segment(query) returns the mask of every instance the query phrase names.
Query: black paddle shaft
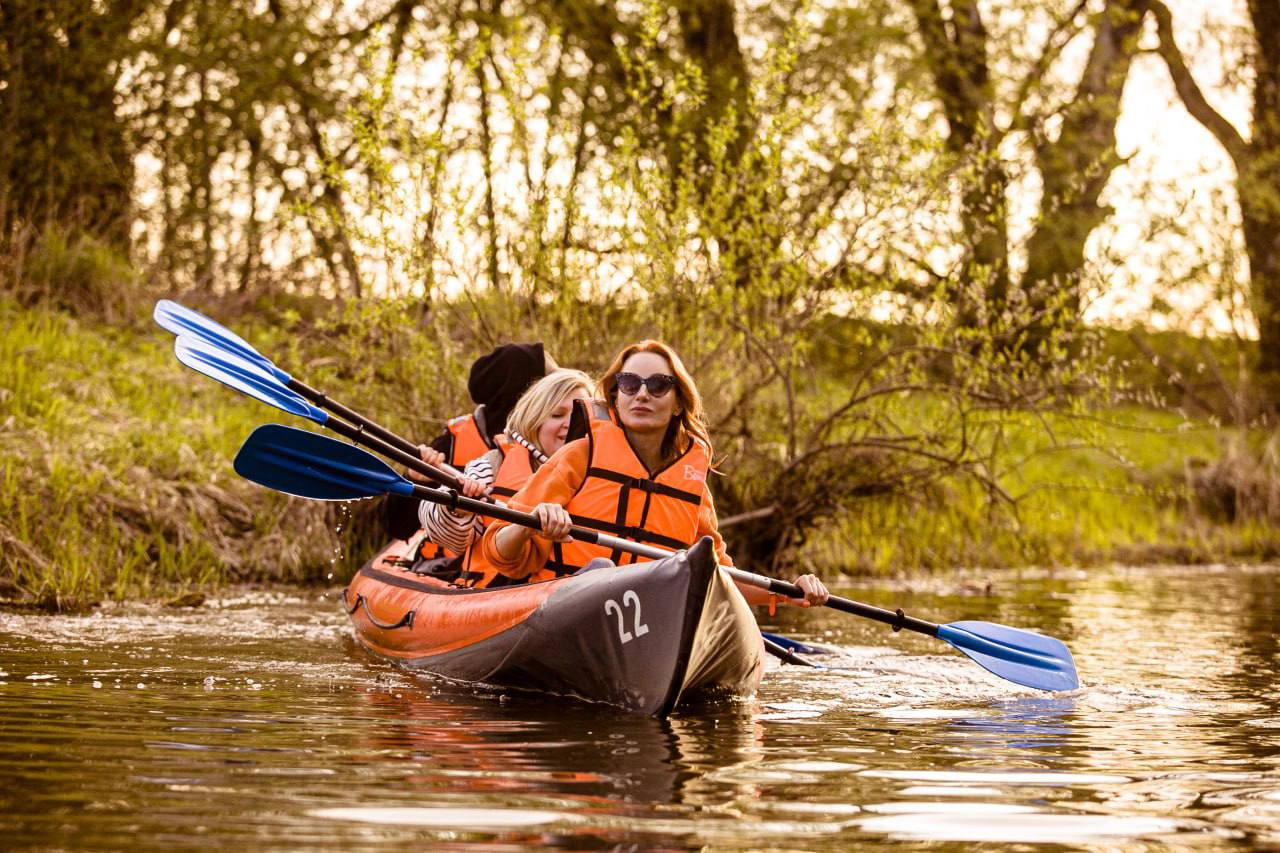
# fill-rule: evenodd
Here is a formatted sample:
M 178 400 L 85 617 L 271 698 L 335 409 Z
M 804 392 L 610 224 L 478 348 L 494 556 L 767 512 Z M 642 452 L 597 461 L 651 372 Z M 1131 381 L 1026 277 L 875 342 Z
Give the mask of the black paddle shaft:
M 427 501 L 443 504 L 453 509 L 460 509 L 505 521 L 537 530 L 541 530 L 541 523 L 537 516 L 530 513 L 523 512 L 499 503 L 486 502 L 476 499 L 465 497 L 454 489 L 435 488 L 413 484 L 414 496 Z M 592 544 L 600 543 L 602 535 L 597 531 L 572 525 L 569 532 L 575 540 Z M 657 550 L 641 545 L 637 545 L 636 551 L 657 552 Z M 669 556 L 671 552 L 662 552 L 662 556 Z
M 500 504 L 489 504 L 460 495 L 456 490 L 432 488 L 414 484 L 414 495 L 422 499 L 447 505 L 451 508 L 473 512 L 539 530 L 541 525 L 537 516 Z M 891 611 L 831 595 L 825 606 L 844 612 L 881 622 L 893 628 L 895 632 L 904 629 L 934 637 L 938 635 L 939 626 L 932 622 L 908 616 L 901 609 Z M 792 599 L 805 599 L 805 592 L 795 584 L 729 567 L 723 567 L 734 578 Z M 587 528 L 572 526 L 569 533 L 575 540 L 595 544 L 608 540 L 608 544 L 621 545 L 616 539 Z M 638 543 L 626 542 L 627 550 L 644 555 L 664 557 L 667 553 Z
M 892 611 L 836 596 L 830 596 L 824 606 L 843 612 L 878 621 L 890 626 L 896 632 L 904 629 L 934 637 L 938 636 L 939 625 L 906 615 L 902 609 Z M 781 595 L 791 598 L 804 598 L 804 592 L 797 585 L 761 575 L 754 575 L 755 585 Z
M 828 599 L 826 606 L 844 612 L 872 619 L 888 625 L 896 632 L 904 629 L 934 637 L 938 634 L 939 625 L 931 622 L 906 615 L 902 609 L 891 611 L 855 601 L 833 596 Z
M 298 380 L 291 377 L 287 383 L 287 387 L 318 406 L 331 412 L 352 424 L 356 424 L 365 431 L 400 450 L 417 458 L 418 447 L 373 421 L 334 401 L 321 392 Z M 450 477 L 449 484 L 454 486 L 454 481 Z
M 462 484 L 458 478 L 426 462 L 416 455 L 416 447 L 412 455 L 390 444 L 376 436 L 365 432 L 365 428 L 351 425 L 335 419 L 328 419 L 323 425 L 356 444 L 365 446 L 436 481 L 455 489 L 460 489 Z

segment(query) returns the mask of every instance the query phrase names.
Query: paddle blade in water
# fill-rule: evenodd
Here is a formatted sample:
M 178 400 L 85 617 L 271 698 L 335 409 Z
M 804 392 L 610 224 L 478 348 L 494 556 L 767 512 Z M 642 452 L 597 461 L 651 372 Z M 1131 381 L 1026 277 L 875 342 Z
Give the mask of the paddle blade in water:
M 191 337 L 204 341 L 214 347 L 227 351 L 259 366 L 276 377 L 282 383 L 287 383 L 291 376 L 275 366 L 248 343 L 225 327 L 197 312 L 170 300 L 159 300 L 153 312 L 153 317 L 158 324 L 175 335 Z
M 963 621 L 938 626 L 937 636 L 961 651 L 993 674 L 1021 685 L 1047 691 L 1063 691 L 1076 689 L 1079 685 L 1076 669 L 1069 649 L 1060 641 L 1054 638 L 1007 626 L 980 621 Z
M 262 368 L 259 364 L 212 345 L 202 339 L 194 338 L 184 334 L 175 340 L 175 356 L 185 365 L 242 393 L 287 412 L 323 424 L 329 419 L 327 413 L 309 404 L 298 394 L 281 384 L 274 374 Z
M 321 500 L 350 500 L 381 495 L 391 492 L 413 495 L 413 485 L 376 457 L 358 447 L 318 434 L 277 424 L 269 424 L 257 428 L 243 444 L 235 459 L 234 468 L 243 477 L 259 484 L 290 495 Z
M 807 644 L 789 637 L 762 631 L 762 637 L 793 653 L 804 654 L 828 654 L 829 650 Z

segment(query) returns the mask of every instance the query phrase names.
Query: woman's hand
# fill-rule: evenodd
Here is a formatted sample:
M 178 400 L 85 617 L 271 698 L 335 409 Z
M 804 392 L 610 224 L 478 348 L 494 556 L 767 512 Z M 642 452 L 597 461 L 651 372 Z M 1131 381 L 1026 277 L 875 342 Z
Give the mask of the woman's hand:
M 429 465 L 439 467 L 444 464 L 446 460 L 444 454 L 426 445 L 419 445 L 418 450 L 420 458 Z M 410 468 L 406 473 L 410 480 L 421 483 L 433 483 L 432 479 Z M 464 493 L 468 496 L 474 496 L 466 491 L 464 482 Z
M 531 513 L 540 521 L 541 530 L 534 534 L 553 542 L 562 542 L 570 540 L 569 531 L 572 526 L 572 519 L 566 509 L 559 504 L 552 502 L 538 504 Z
M 817 576 L 812 574 L 806 574 L 797 578 L 794 582 L 804 593 L 804 597 L 799 607 L 820 606 L 826 603 L 829 598 L 829 591 Z
M 461 492 L 465 497 L 472 498 L 481 498 L 486 496 L 490 493 L 491 487 L 478 480 L 465 476 L 460 478 Z

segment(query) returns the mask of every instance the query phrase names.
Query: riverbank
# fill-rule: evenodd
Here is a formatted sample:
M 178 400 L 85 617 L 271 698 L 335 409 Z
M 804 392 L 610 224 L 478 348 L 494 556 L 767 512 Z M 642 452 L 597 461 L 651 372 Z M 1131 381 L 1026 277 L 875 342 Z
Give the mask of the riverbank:
M 109 324 L 0 301 L 0 503 L 0 599 L 59 610 L 78 609 L 104 599 L 168 598 L 233 582 L 308 583 L 343 580 L 380 539 L 374 502 L 326 504 L 290 499 L 243 481 L 230 469 L 238 444 L 259 424 L 276 421 L 300 425 L 297 419 L 264 407 L 180 366 L 171 354 L 172 339 L 143 316 Z M 1046 418 L 1011 414 L 1013 440 L 991 464 L 1004 496 L 993 503 L 972 479 L 945 480 L 920 493 L 871 496 L 800 549 L 800 558 L 824 573 L 888 574 L 949 569 L 956 566 L 1093 565 L 1109 562 L 1208 562 L 1268 560 L 1280 553 L 1280 502 L 1274 436 L 1184 416 L 1164 407 L 1131 405 L 1099 412 L 1071 412 Z M 307 306 L 289 306 L 270 313 L 246 312 L 233 327 L 310 383 L 411 437 L 426 438 L 439 429 L 440 417 L 464 410 L 466 344 L 443 350 L 439 332 L 376 318 L 355 328 L 299 314 Z M 436 384 L 417 381 L 427 363 L 435 365 Z
M 59 311 L 21 309 L 9 301 L 0 302 L 0 420 L 0 598 L 56 610 L 79 609 L 104 598 L 167 597 L 232 581 L 314 582 L 342 569 L 349 555 L 342 549 L 349 543 L 335 533 L 346 508 L 289 499 L 241 480 L 229 465 L 242 438 L 272 415 L 213 383 L 200 380 L 172 359 L 171 338 L 156 328 L 110 326 L 81 322 Z

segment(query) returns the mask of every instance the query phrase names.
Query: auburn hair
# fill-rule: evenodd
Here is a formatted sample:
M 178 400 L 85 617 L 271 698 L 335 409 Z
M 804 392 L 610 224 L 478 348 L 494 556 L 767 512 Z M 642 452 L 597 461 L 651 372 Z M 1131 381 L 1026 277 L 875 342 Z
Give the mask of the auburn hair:
M 663 440 L 661 451 L 664 464 L 670 464 L 687 451 L 691 443 L 696 441 L 702 445 L 710 459 L 713 452 L 708 428 L 706 424 L 701 396 L 692 377 L 675 351 L 667 344 L 654 340 L 643 340 L 624 347 L 615 357 L 599 381 L 597 388 L 597 395 L 605 400 L 616 420 L 618 415 L 616 375 L 623 371 L 623 365 L 632 355 L 642 352 L 654 353 L 667 361 L 676 380 L 675 385 L 679 414 L 673 416 Z

